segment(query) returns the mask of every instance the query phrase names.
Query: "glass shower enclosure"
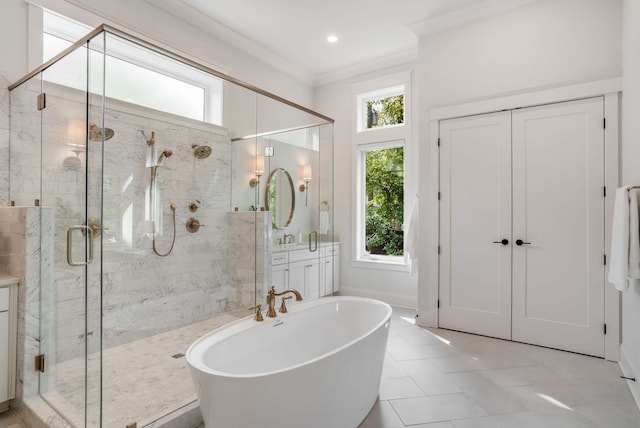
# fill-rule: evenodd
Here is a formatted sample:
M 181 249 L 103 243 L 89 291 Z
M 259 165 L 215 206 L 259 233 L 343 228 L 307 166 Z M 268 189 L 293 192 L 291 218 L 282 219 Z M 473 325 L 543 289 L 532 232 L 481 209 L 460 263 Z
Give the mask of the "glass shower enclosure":
M 18 397 L 27 407 L 34 398 L 45 401 L 70 427 L 109 427 L 158 426 L 177 418 L 197 418 L 196 395 L 184 356 L 187 347 L 204 333 L 251 313 L 248 309 L 264 302 L 268 287 L 299 289 L 309 299 L 334 294 L 336 236 L 333 229 L 333 120 L 108 26 L 101 26 L 48 62 L 11 86 L 10 198 L 13 205 L 34 207 L 40 223 L 27 233 L 37 244 L 30 265 L 39 272 L 39 281 L 26 285 L 22 324 L 25 339 L 20 355 L 23 385 Z M 273 260 L 288 250 L 305 251 L 319 268 L 305 269 L 300 277 L 276 267 Z

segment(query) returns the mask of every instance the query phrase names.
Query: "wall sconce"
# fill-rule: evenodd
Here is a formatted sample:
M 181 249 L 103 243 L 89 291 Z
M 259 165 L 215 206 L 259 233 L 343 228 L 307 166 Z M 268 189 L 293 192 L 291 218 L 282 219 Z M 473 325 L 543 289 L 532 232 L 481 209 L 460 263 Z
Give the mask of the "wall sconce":
M 309 205 L 308 204 L 308 193 L 309 183 L 312 179 L 312 172 L 311 165 L 304 165 L 303 169 L 303 173 L 302 175 L 305 182 L 305 184 L 300 184 L 299 189 L 302 192 L 306 192 L 305 197 L 305 206 Z
M 255 175 L 257 177 L 250 179 L 249 183 L 250 187 L 254 188 L 257 187 L 257 197 L 256 202 L 259 206 L 259 191 L 260 179 L 264 172 L 264 156 L 258 155 L 256 156 Z
M 82 164 L 79 158 L 79 154 L 84 152 L 86 148 L 85 141 L 86 143 L 86 124 L 83 120 L 75 119 L 70 119 L 67 125 L 67 142 L 66 144 L 72 147 L 71 151 L 75 153 L 75 156 L 69 156 L 63 160 L 63 166 L 65 169 L 77 171 L 82 170 Z
M 252 178 L 249 182 L 250 187 L 254 187 L 259 186 L 260 181 L 260 177 L 263 175 L 264 171 L 264 156 L 259 155 L 257 156 L 256 157 L 256 161 L 255 176 L 257 177 Z

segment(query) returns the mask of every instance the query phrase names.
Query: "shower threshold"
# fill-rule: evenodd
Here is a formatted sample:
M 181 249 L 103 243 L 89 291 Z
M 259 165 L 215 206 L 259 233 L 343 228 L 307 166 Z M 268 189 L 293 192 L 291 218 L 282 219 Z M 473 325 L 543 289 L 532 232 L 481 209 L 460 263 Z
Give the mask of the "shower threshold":
M 54 409 L 73 425 L 79 427 L 85 426 L 84 402 L 86 398 L 87 408 L 86 427 L 100 427 L 100 413 L 102 404 L 102 426 L 122 428 L 136 423 L 137 427 L 166 427 L 187 425 L 170 423 L 175 419 L 194 420 L 202 421 L 196 402 L 197 398 L 184 354 L 192 342 L 214 329 L 247 315 L 245 309 L 239 309 L 193 324 L 104 350 L 102 354 L 102 401 L 100 397 L 99 379 L 100 353 L 91 354 L 87 361 L 88 374 L 86 396 L 84 387 L 85 371 L 85 358 L 78 358 L 58 363 L 48 369 L 54 371 L 54 380 L 47 391 L 40 396 Z

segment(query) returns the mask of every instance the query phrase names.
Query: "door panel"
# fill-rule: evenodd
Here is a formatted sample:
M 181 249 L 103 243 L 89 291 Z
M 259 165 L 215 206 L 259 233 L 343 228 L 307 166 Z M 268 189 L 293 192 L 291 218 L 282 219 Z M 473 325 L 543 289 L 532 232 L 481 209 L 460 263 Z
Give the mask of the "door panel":
M 507 339 L 511 337 L 511 120 L 511 112 L 502 112 L 494 114 L 442 121 L 440 125 L 441 147 L 441 193 L 440 326 L 455 329 Z M 509 245 L 493 243 L 507 238 Z
M 520 341 L 600 356 L 604 356 L 604 337 L 602 331 L 604 316 L 604 215 L 603 102 L 602 98 L 590 99 L 517 110 L 513 114 L 513 239 L 531 243 L 515 246 L 513 252 L 513 339 Z

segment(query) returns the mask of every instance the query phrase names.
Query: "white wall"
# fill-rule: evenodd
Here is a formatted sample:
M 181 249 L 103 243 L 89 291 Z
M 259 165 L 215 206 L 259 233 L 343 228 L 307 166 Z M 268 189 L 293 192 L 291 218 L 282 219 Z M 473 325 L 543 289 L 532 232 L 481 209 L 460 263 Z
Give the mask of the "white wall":
M 621 169 L 621 185 L 640 185 L 640 122 L 638 118 L 640 114 L 640 3 L 636 0 L 623 0 L 623 34 L 622 38 L 623 54 L 623 93 L 622 116 Z M 640 287 L 636 286 L 622 293 L 622 332 L 621 363 L 625 376 L 640 378 Z M 640 407 L 640 382 L 628 382 L 636 401 Z
M 621 0 L 543 0 L 533 4 L 456 28 L 421 37 L 419 43 L 419 65 L 418 72 L 420 108 L 420 155 L 421 211 L 420 281 L 418 293 L 418 306 L 421 322 L 434 325 L 437 321 L 438 270 L 437 242 L 437 189 L 432 171 L 438 166 L 433 148 L 435 131 L 430 129 L 429 114 L 433 108 L 542 89 L 557 87 L 621 75 Z
M 353 210 L 353 202 L 356 197 L 356 185 L 354 181 L 354 168 L 355 144 L 352 140 L 353 118 L 352 85 L 415 69 L 415 64 L 410 63 L 344 80 L 317 88 L 315 108 L 335 119 L 334 130 L 334 176 L 335 190 L 334 194 L 335 228 L 341 239 L 340 270 L 341 293 L 357 294 L 381 299 L 395 305 L 416 308 L 418 275 L 410 276 L 408 272 L 402 272 L 384 269 L 358 267 L 352 264 L 355 257 L 352 231 L 355 226 L 354 221 L 356 214 Z M 417 149 L 418 145 L 417 132 L 416 97 L 413 95 L 413 121 L 412 140 L 414 155 L 408 161 L 412 175 L 408 178 L 407 189 L 418 193 L 417 179 L 418 163 Z M 412 93 L 416 93 L 415 85 L 412 85 Z

